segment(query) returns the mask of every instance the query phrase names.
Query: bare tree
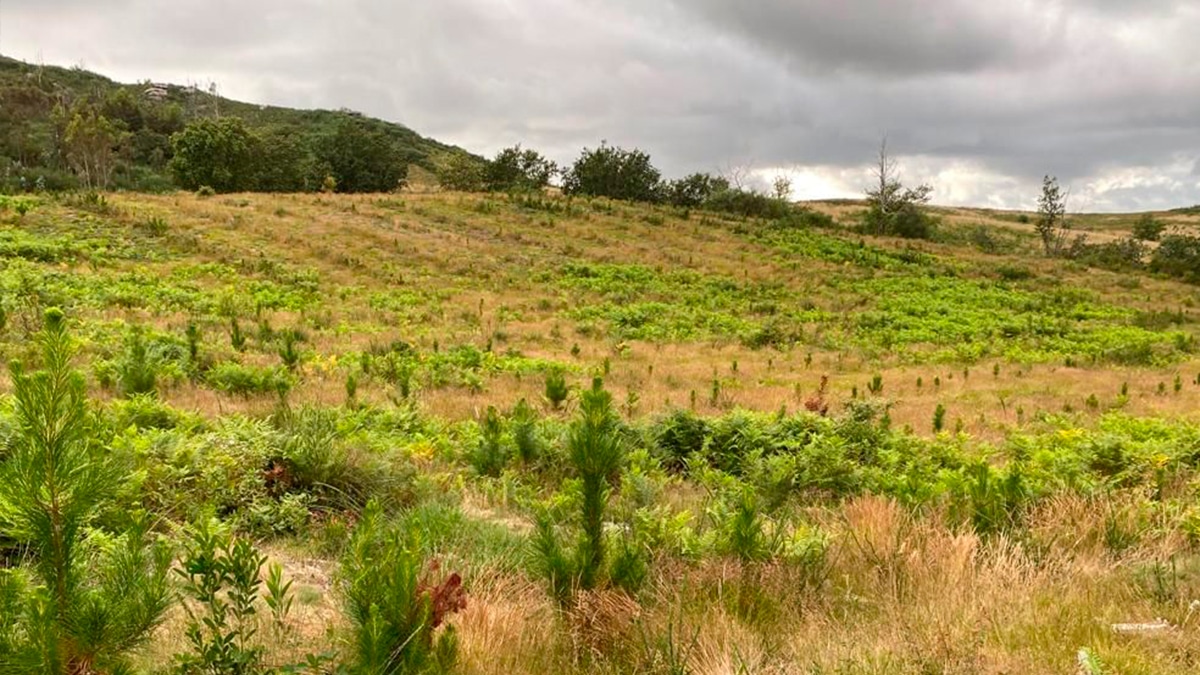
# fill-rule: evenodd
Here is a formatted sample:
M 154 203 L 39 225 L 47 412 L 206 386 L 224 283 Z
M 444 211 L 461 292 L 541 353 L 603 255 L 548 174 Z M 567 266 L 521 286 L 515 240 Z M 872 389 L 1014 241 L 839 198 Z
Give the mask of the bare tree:
M 928 202 L 933 188 L 925 183 L 914 188 L 905 188 L 899 179 L 898 162 L 889 154 L 886 135 L 881 141 L 879 152 L 872 172 L 876 183 L 865 190 L 869 206 L 866 218 L 867 228 L 878 234 L 897 234 L 901 236 L 923 238 L 929 234 L 928 218 L 920 211 L 919 206 Z

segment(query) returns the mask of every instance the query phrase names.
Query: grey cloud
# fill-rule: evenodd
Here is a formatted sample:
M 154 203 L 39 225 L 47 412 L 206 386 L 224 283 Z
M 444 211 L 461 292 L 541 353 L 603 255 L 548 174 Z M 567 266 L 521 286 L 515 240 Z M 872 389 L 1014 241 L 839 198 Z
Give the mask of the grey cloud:
M 1200 8 L 1185 0 L 1123 3 L 1112 0 L 1023 0 L 1014 2 L 853 0 L 669 0 L 652 4 L 635 0 L 448 0 L 397 4 L 388 0 L 175 0 L 169 4 L 150 0 L 7 0 L 0 9 L 5 53 L 69 65 L 81 63 L 122 79 L 216 80 L 225 95 L 284 105 L 358 109 L 485 154 L 519 141 L 565 162 L 601 140 L 647 149 L 667 175 L 732 166 L 815 167 L 832 181 L 852 181 L 886 132 L 896 153 L 911 156 L 909 180 L 933 179 L 937 193 L 994 204 L 1028 204 L 1042 173 L 1055 173 L 1067 184 L 1101 186 L 1093 202 L 1103 208 L 1200 202 L 1200 187 L 1186 178 L 1200 149 L 1200 59 Z M 1168 178 L 1119 183 L 1104 178 L 1131 169 Z M 973 185 L 962 167 L 975 167 L 979 180 Z

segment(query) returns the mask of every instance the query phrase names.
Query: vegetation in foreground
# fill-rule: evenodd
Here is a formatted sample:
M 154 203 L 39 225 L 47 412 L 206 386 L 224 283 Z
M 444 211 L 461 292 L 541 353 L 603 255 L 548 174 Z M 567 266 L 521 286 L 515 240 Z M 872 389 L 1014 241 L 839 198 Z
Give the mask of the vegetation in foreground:
M 1170 275 L 1045 256 L 1034 223 L 985 212 L 939 211 L 938 237 L 921 243 L 860 232 L 860 215 L 839 204 L 767 219 L 578 197 L 454 194 L 365 196 L 39 195 L 6 201 L 0 214 L 0 350 L 23 365 L 3 382 L 0 501 L 0 671 L 40 673 L 777 672 L 823 673 L 1191 672 L 1199 644 L 1195 636 L 1199 364 L 1194 357 L 1196 288 Z M 1096 238 L 1125 236 L 1140 220 L 1082 223 Z M 1160 618 L 1171 628 L 1128 634 L 1111 626 Z M 1186 216 L 1157 215 L 1182 234 L 1195 225 Z

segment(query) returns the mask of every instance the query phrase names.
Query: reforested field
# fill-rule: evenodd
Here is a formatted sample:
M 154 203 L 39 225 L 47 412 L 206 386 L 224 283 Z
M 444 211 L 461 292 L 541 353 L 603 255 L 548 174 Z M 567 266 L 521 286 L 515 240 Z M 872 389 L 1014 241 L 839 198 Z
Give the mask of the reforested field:
M 1145 218 L 1089 215 L 1075 220 L 1093 244 L 1085 256 L 1047 257 L 1026 214 L 937 208 L 937 237 L 916 241 L 860 234 L 858 204 L 813 204 L 767 220 L 593 198 L 527 194 L 173 194 L 85 194 L 0 196 L 0 353 L 15 364 L 0 383 L 0 673 L 528 672 L 751 673 L 1193 673 L 1200 656 L 1195 600 L 1200 600 L 1200 357 L 1200 288 L 1184 266 L 1122 265 L 1113 256 Z M 1200 217 L 1185 212 L 1156 215 L 1168 234 L 1142 251 L 1153 260 L 1185 260 Z

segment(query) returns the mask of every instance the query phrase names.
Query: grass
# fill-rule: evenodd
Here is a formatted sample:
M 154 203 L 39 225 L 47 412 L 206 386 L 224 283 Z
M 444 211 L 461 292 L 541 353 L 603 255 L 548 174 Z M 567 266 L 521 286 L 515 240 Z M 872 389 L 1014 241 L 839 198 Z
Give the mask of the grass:
M 297 603 L 284 628 L 263 625 L 269 665 L 287 665 L 317 650 L 345 656 L 351 630 L 337 596 L 339 561 L 364 503 L 375 497 L 428 561 L 462 575 L 468 606 L 452 618 L 461 672 L 1070 673 L 1082 648 L 1119 673 L 1186 673 L 1200 648 L 1188 607 L 1200 594 L 1200 519 L 1192 490 L 1200 467 L 1200 361 L 1195 356 L 1200 288 L 1142 273 L 1119 274 L 1041 257 L 1031 229 L 1013 213 L 944 209 L 937 241 L 915 243 L 860 235 L 852 229 L 855 204 L 814 204 L 836 224 L 813 229 L 603 201 L 416 193 L 380 196 L 238 195 L 110 194 L 103 206 L 43 196 L 25 214 L 0 209 L 0 356 L 25 359 L 46 307 L 66 309 L 97 414 L 96 437 L 132 476 L 114 504 L 148 509 L 169 541 L 185 523 L 214 514 L 260 545 L 296 581 Z M 594 376 L 611 392 L 625 457 L 611 474 L 602 532 L 608 556 L 646 563 L 640 590 L 625 592 L 599 576 L 561 605 L 548 593 L 533 552 L 535 516 L 550 514 L 570 550 L 584 482 L 568 460 L 570 429 Z M 185 616 L 174 611 L 135 663 L 140 673 L 167 672 Z M 153 392 L 126 398 L 120 385 L 135 328 L 141 337 L 136 363 L 155 374 Z M 1180 628 L 1160 635 L 1119 635 L 1110 624 L 1160 618 Z M 1119 237 L 1137 218 L 1080 220 L 1099 234 Z M 480 470 L 471 464 L 482 447 L 499 460 Z M 0 440 L 12 437 L 7 403 L 0 411 Z M 980 245 L 979 227 L 995 230 L 999 245 Z

